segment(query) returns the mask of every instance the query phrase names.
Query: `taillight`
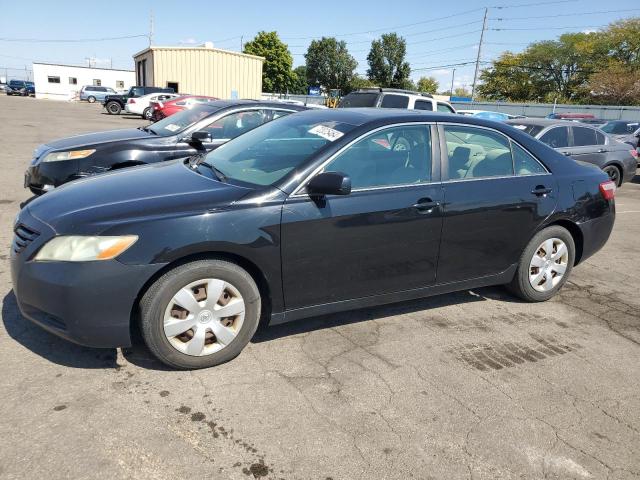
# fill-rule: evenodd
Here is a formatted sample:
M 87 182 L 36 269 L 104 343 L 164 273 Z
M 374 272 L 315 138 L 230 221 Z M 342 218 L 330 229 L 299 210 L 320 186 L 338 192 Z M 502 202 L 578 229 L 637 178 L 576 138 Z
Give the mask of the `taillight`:
M 130 98 L 129 100 L 128 98 L 128 102 L 129 104 L 133 104 L 135 103 L 135 99 L 134 98 Z
M 599 185 L 599 189 L 605 200 L 613 200 L 615 195 L 616 185 L 613 181 L 609 180 L 610 181 L 603 182 Z
M 633 149 L 629 151 L 634 158 L 638 159 L 638 151 L 634 149 Z

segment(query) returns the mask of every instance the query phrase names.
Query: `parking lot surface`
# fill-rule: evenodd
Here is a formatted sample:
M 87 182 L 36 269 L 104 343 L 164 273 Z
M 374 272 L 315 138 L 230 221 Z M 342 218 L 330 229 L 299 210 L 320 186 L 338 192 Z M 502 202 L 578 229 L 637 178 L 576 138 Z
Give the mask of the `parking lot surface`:
M 215 479 L 383 479 L 640 478 L 640 177 L 617 192 L 617 223 L 606 248 L 575 269 L 559 297 L 542 304 L 523 304 L 497 286 L 382 307 L 315 318 L 262 330 L 237 359 L 216 368 L 191 372 L 168 371 L 139 344 L 125 351 L 85 349 L 54 337 L 20 317 L 12 291 L 8 260 L 14 217 L 29 194 L 22 187 L 22 176 L 35 146 L 49 140 L 82 132 L 143 126 L 141 119 L 103 115 L 100 106 L 0 96 L 0 166 L 0 294 L 3 300 L 0 327 L 0 479 L 50 478 Z

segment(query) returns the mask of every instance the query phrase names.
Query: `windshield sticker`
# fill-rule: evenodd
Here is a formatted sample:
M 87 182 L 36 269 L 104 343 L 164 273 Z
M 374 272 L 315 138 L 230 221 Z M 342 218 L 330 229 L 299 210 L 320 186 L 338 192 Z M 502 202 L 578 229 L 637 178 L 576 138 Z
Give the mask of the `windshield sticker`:
M 317 125 L 309 130 L 308 129 L 308 133 L 314 134 L 333 142 L 334 141 L 340 138 L 345 134 L 339 131 L 324 125 Z
M 164 128 L 169 131 L 174 132 L 180 129 L 180 126 L 175 124 L 170 124 L 164 127 Z
M 525 125 L 512 125 L 513 127 L 517 129 L 522 130 L 526 129 L 528 127 Z

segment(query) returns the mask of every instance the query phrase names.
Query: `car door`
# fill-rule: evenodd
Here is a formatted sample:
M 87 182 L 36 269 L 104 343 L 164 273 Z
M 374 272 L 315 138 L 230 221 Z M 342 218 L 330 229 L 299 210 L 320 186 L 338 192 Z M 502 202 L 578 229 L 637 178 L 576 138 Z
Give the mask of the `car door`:
M 361 137 L 340 151 L 325 163 L 319 171 L 338 171 L 349 175 L 352 184 L 351 194 L 343 196 L 327 196 L 320 199 L 312 199 L 304 192 L 304 184 L 286 200 L 282 214 L 282 267 L 286 309 L 290 309 L 413 289 L 433 285 L 435 278 L 442 220 L 440 206 L 442 199 L 438 162 L 432 162 L 440 156 L 434 126 L 425 124 L 404 124 L 385 127 Z
M 606 162 L 607 153 L 609 150 L 606 141 L 605 136 L 601 133 L 592 128 L 580 126 L 572 126 L 570 139 L 571 145 L 568 151 L 571 157 L 577 160 L 587 162 L 602 167 Z
M 457 282 L 503 273 L 517 262 L 524 247 L 544 218 L 553 212 L 556 203 L 557 189 L 553 177 L 532 155 L 498 131 L 484 127 L 449 124 L 440 125 L 444 165 L 443 170 L 444 211 L 441 248 L 437 274 L 437 284 Z

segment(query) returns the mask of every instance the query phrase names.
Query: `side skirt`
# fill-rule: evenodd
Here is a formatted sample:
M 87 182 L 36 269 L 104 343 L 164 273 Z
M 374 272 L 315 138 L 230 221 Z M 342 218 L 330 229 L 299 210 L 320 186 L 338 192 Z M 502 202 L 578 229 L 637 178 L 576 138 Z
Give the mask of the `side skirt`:
M 509 283 L 513 278 L 517 269 L 517 264 L 515 264 L 499 274 L 462 281 L 443 284 L 392 293 L 388 293 L 348 300 L 310 306 L 278 313 L 272 313 L 269 325 L 276 325 L 305 318 L 339 312 L 422 298 L 469 289 Z

